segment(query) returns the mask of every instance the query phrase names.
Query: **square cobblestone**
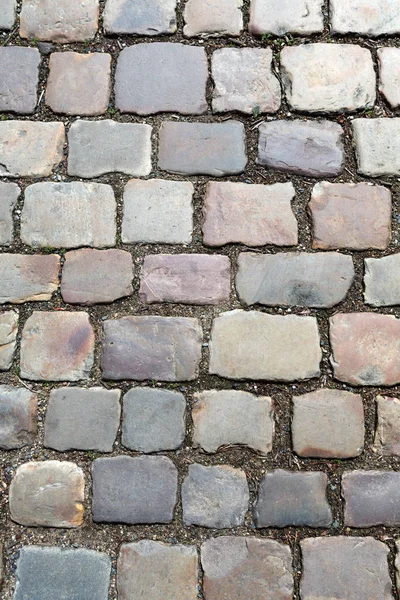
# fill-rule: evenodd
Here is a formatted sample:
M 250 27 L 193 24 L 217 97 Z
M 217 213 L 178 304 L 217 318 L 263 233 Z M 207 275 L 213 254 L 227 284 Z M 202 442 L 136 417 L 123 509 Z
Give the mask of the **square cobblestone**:
M 379 89 L 392 108 L 397 108 L 400 104 L 400 48 L 388 47 L 386 48 L 378 48 L 377 53 L 379 64 Z
M 400 118 L 378 118 L 374 119 L 358 118 L 352 121 L 353 134 L 357 160 L 358 173 L 372 177 L 377 177 L 389 175 L 400 175 Z
M 376 400 L 377 410 L 377 420 L 374 443 L 374 450 L 379 454 L 387 456 L 400 456 L 400 401 L 398 398 L 386 396 L 377 396 Z
M 35 48 L 30 48 L 14 46 L 0 47 L 0 112 L 13 112 L 23 114 L 30 114 L 34 113 L 37 102 L 37 93 L 39 78 L 40 52 Z
M 251 0 L 250 11 L 250 21 L 249 28 L 251 33 L 255 35 L 272 34 L 277 36 L 281 36 L 287 33 L 297 33 L 303 35 L 307 35 L 322 32 L 324 27 L 322 8 L 323 6 L 323 0 Z
M 242 12 L 243 0 L 209 0 L 205 3 L 204 0 L 187 0 L 183 13 L 185 24 L 183 32 L 186 37 L 202 36 L 206 37 L 223 36 L 239 36 L 243 27 L 243 17 Z
M 37 433 L 37 395 L 24 387 L 16 387 L 8 385 L 0 385 L 0 449 L 8 450 L 22 447 L 33 444 Z
M 400 524 L 400 500 L 398 492 L 400 481 L 400 473 L 392 471 L 364 470 L 346 471 L 342 477 L 342 495 L 345 502 L 344 522 L 346 526 L 357 528 L 367 528 L 382 525 L 397 528 Z
M 60 266 L 60 256 L 55 254 L 46 256 L 40 255 L 17 254 L 5 253 L 0 255 L 0 280 L 4 283 L 0 289 L 0 304 L 9 303 L 21 303 L 31 301 L 43 301 L 50 300 L 54 292 L 58 289 Z
M 400 14 L 397 1 L 387 0 L 330 0 L 330 16 L 331 32 L 338 34 L 348 34 L 350 33 L 373 37 L 383 35 L 391 35 L 400 33 Z
M 17 5 L 16 0 L 0 0 L 0 30 L 11 30 L 15 22 L 16 16 L 16 11 Z
M 163 34 L 171 34 L 175 33 L 177 28 L 176 7 L 177 0 L 149 0 L 139 3 L 135 0 L 107 0 L 103 14 L 104 28 L 107 33 L 118 34 L 132 34 L 148 36 L 157 36 Z

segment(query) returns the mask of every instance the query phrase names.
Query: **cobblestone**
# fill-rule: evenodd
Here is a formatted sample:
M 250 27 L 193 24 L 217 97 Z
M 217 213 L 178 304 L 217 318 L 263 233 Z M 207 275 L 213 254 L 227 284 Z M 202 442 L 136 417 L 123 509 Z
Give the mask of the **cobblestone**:
M 374 37 L 382 35 L 392 35 L 400 32 L 400 16 L 396 2 L 384 0 L 330 0 L 330 13 L 331 29 L 333 33 L 342 34 L 354 33 Z
M 400 143 L 398 142 L 400 133 L 400 118 L 382 118 L 378 119 L 355 119 L 352 123 L 358 168 L 358 172 L 363 175 L 374 177 L 378 177 L 384 175 L 400 175 Z
M 16 0 L 0 0 L 0 30 L 11 30 L 15 22 L 16 14 Z
M 296 33 L 305 35 L 322 32 L 323 28 L 322 0 L 252 0 L 251 3 L 249 28 L 251 33 L 255 35 L 272 34 L 277 36 L 281 36 L 287 33 Z
M 365 259 L 365 267 L 364 286 L 365 290 L 364 295 L 365 302 L 373 306 L 392 306 L 400 303 L 400 254 L 394 254 L 392 255 L 376 259 L 372 258 Z
M 400 503 L 397 492 L 399 486 L 400 474 L 395 472 L 383 471 L 352 471 L 344 474 L 342 478 L 342 491 L 345 502 L 345 524 L 351 527 L 369 527 L 379 525 L 398 526 L 400 522 Z
M 400 105 L 400 78 L 399 74 L 400 60 L 400 49 L 391 47 L 389 48 L 379 48 L 377 53 L 379 64 L 379 78 L 380 82 L 379 89 L 391 106 L 391 107 L 396 108 Z
M 0 371 L 5 371 L 11 368 L 14 356 L 16 345 L 16 341 L 18 328 L 19 316 L 16 311 L 11 310 L 6 312 L 0 313 Z
M 377 413 L 377 420 L 374 443 L 374 449 L 377 453 L 388 456 L 394 455 L 400 457 L 400 400 L 394 397 L 382 396 L 376 397 Z
M 225 35 L 232 36 L 239 36 L 243 27 L 243 21 L 242 10 L 243 0 L 210 0 L 206 3 L 201 0 L 187 0 L 183 14 L 185 23 L 183 31 L 185 36 L 189 37 L 198 36 L 208 37 Z
M 34 48 L 12 47 L 0 47 L 0 111 L 24 114 L 30 114 L 34 113 L 37 102 L 37 94 L 39 75 L 40 54 L 38 50 Z
M 177 28 L 176 9 L 176 0 L 147 0 L 145 4 L 139 5 L 133 0 L 107 0 L 103 14 L 104 26 L 106 32 L 114 34 L 132 34 L 150 36 L 156 36 L 162 34 L 171 34 L 175 33 Z
M 8 385 L 0 385 L 0 449 L 9 450 L 22 447 L 33 444 L 37 433 L 37 395 L 23 387 L 16 387 Z
M 51 299 L 53 292 L 57 290 L 59 281 L 60 261 L 60 256 L 56 255 L 42 256 L 43 255 L 9 254 L 0 254 L 0 278 L 2 285 L 0 292 L 0 304 L 9 303 L 21 303 L 31 301 L 45 301 Z
M 0 182 L 0 245 L 8 246 L 12 244 L 14 236 L 13 211 L 20 195 L 21 190 L 17 184 Z

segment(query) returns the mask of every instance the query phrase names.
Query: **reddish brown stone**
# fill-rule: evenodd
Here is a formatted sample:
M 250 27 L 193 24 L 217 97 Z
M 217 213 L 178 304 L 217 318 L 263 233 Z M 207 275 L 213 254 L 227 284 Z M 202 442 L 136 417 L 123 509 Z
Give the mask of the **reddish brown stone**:
M 356 470 L 344 473 L 342 480 L 342 492 L 345 503 L 344 522 L 350 527 L 363 528 L 381 525 L 390 526 L 400 526 L 400 497 L 398 492 L 400 484 L 400 472 L 371 470 L 372 471 Z
M 50 300 L 53 293 L 58 287 L 59 280 L 60 258 L 57 254 L 48 256 L 40 255 L 14 254 L 0 254 L 0 279 L 2 283 L 0 290 L 0 304 L 9 303 L 21 303 L 31 301 L 43 301 Z
M 380 454 L 389 456 L 391 455 L 400 456 L 400 401 L 398 398 L 379 396 L 376 398 L 377 410 L 377 423 L 374 444 L 374 450 Z

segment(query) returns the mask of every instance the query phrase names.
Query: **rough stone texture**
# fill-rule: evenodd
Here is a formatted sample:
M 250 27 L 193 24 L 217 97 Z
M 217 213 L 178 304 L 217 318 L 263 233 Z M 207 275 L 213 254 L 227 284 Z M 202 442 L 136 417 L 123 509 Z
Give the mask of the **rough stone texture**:
M 229 257 L 220 255 L 192 254 L 179 254 L 175 255 L 157 254 L 144 257 L 139 294 L 140 299 L 146 303 L 170 302 L 176 303 L 206 305 L 208 304 L 215 305 L 225 301 L 229 301 L 231 287 L 230 276 L 231 263 Z
M 271 306 L 279 305 L 284 306 L 332 307 L 343 300 L 347 294 L 354 280 L 354 269 L 352 257 L 334 252 L 324 253 L 305 253 L 294 252 L 269 255 L 250 253 L 240 253 L 238 259 L 238 269 L 236 277 L 236 287 L 239 297 L 245 304 L 249 305 L 258 303 Z
M 386 249 L 390 241 L 391 229 L 391 213 L 392 209 L 391 194 L 387 188 L 367 183 L 336 183 L 322 182 L 315 185 L 312 192 L 308 210 L 312 218 L 313 232 L 313 248 L 320 249 L 340 249 L 365 250 L 370 248 L 382 250 Z
M 210 373 L 233 379 L 264 379 L 272 381 L 292 381 L 317 377 L 320 371 L 319 364 L 322 356 L 316 319 L 312 317 L 270 315 L 254 311 L 236 310 L 220 314 L 213 322 L 210 346 Z
M 377 422 L 374 443 L 374 449 L 377 453 L 388 456 L 394 455 L 400 457 L 400 402 L 399 398 L 379 396 L 376 398 L 377 412 Z
M 159 152 L 158 164 L 160 169 L 174 173 L 187 175 L 206 174 L 219 177 L 226 175 L 241 173 L 245 169 L 247 162 L 245 132 L 243 124 L 232 119 L 221 123 L 179 122 L 163 122 L 160 129 Z
M 35 122 L 12 120 L 0 122 L 0 176 L 16 178 L 21 177 L 45 177 L 51 175 L 53 168 L 57 166 L 63 158 L 63 147 L 65 140 L 65 131 L 63 123 L 49 122 Z
M 175 450 L 181 446 L 185 438 L 186 428 L 185 416 L 186 412 L 186 402 L 184 397 L 180 392 L 162 389 L 134 387 L 125 394 L 123 402 L 122 444 L 131 450 L 148 453 L 164 450 Z
M 116 240 L 116 203 L 112 186 L 104 184 L 74 181 L 69 183 L 42 182 L 28 186 L 25 191 L 25 199 L 21 217 L 21 241 L 33 247 L 45 247 L 72 248 L 82 246 L 91 246 L 102 247 L 114 245 Z
M 20 37 L 63 43 L 80 42 L 92 39 L 95 35 L 98 27 L 99 7 L 99 0 L 57 0 L 56 4 L 54 0 L 23 0 L 20 18 Z
M 132 379 L 140 381 L 147 380 L 174 381 L 190 381 L 196 379 L 201 355 L 202 332 L 199 321 L 195 318 L 151 316 L 128 316 L 120 319 L 105 321 L 104 326 L 105 337 L 103 342 L 102 367 L 104 378 L 114 380 Z
M 339 124 L 328 121 L 308 121 L 298 120 L 292 121 L 279 120 L 270 122 L 262 123 L 259 128 L 258 163 L 267 167 L 290 173 L 320 178 L 337 176 L 344 169 L 344 150 L 342 140 L 343 130 Z
M 103 15 L 104 25 L 105 32 L 116 34 L 132 34 L 150 36 L 156 36 L 162 34 L 171 34 L 175 33 L 177 28 L 176 9 L 176 0 L 147 0 L 143 3 L 139 3 L 134 0 L 107 0 Z
M 122 113 L 129 112 L 145 115 L 161 112 L 178 112 L 182 114 L 202 114 L 208 109 L 205 95 L 208 76 L 207 56 L 204 48 L 180 44 L 180 43 L 159 42 L 138 44 L 123 49 L 118 58 L 115 80 L 115 105 Z
M 14 46 L 0 47 L 0 112 L 14 112 L 24 114 L 30 114 L 34 113 L 37 101 L 37 92 L 39 75 L 40 53 L 36 48 L 30 48 Z
M 378 48 L 377 53 L 379 64 L 379 78 L 380 82 L 379 89 L 389 103 L 393 108 L 397 108 L 400 104 L 400 48 L 389 47 L 385 48 Z M 400 29 L 400 19 L 399 21 L 399 31 Z
M 144 456 L 138 457 L 119 456 L 112 458 L 101 458 L 94 461 L 92 469 L 93 487 L 93 498 L 92 509 L 94 522 L 112 522 L 133 524 L 148 523 L 171 523 L 177 498 L 177 484 L 178 476 L 177 469 L 169 458 L 163 456 L 153 457 Z
M 214 112 L 238 111 L 249 114 L 255 112 L 262 113 L 273 113 L 279 109 L 281 102 L 281 90 L 279 81 L 272 69 L 272 51 L 269 47 L 264 49 L 254 48 L 246 48 L 240 49 L 224 48 L 214 52 L 212 56 L 212 75 L 214 82 L 214 87 L 212 105 Z
M 400 33 L 400 13 L 397 1 L 377 0 L 330 0 L 330 23 L 332 32 L 341 34 L 354 33 L 374 37 L 382 35 L 390 35 Z
M 193 437 L 193 445 L 201 448 L 207 452 L 212 453 L 216 452 L 220 447 L 241 444 L 249 447 L 263 454 L 271 452 L 274 429 L 273 406 L 271 398 L 263 396 L 258 397 L 247 392 L 230 390 L 210 390 L 194 394 L 195 402 L 192 409 L 192 416 L 194 428 Z
M 279 469 L 272 471 L 266 472 L 259 486 L 257 500 L 253 509 L 256 528 L 271 527 L 301 526 L 318 527 L 328 527 L 332 521 L 332 515 L 326 496 L 327 477 L 325 473 L 319 472 L 290 472 Z
M 33 444 L 37 431 L 37 396 L 24 387 L 16 387 L 8 385 L 0 385 L 0 449 L 7 450 L 18 448 Z
M 276 600 L 291 600 L 293 592 L 293 577 L 291 552 L 289 547 L 274 540 L 264 539 L 258 539 L 254 537 L 234 537 L 223 536 L 205 541 L 201 547 L 201 560 L 204 573 L 204 592 L 206 600 L 219 600 L 231 598 L 237 600 L 259 600 L 270 598 Z
M 227 465 L 205 466 L 198 464 L 191 464 L 187 475 L 182 484 L 182 499 L 183 519 L 184 525 L 196 525 L 220 529 L 236 527 L 244 524 L 245 515 L 248 509 L 249 497 L 249 491 L 245 472 Z
M 69 115 L 100 115 L 107 111 L 111 87 L 111 55 L 99 52 L 84 54 L 73 52 L 57 52 L 50 55 L 50 71 L 46 88 L 45 103 L 56 113 L 61 113 Z
M 82 525 L 84 510 L 83 506 L 85 482 L 83 470 L 71 462 L 64 462 L 53 460 L 42 462 L 29 462 L 18 467 L 10 486 L 9 497 L 9 504 L 11 519 L 22 525 L 67 528 L 74 528 Z
M 302 600 L 337 598 L 344 600 L 392 600 L 392 586 L 388 568 L 388 558 L 389 548 L 383 543 L 378 541 L 371 537 L 354 537 L 336 536 L 307 539 L 300 541 L 303 565 L 303 575 L 300 585 L 300 592 Z
M 117 580 L 118 596 L 120 600 L 134 600 L 138 598 L 157 600 L 197 600 L 198 561 L 196 547 L 184 545 L 170 545 L 149 540 L 143 540 L 137 543 L 122 544 L 119 554 L 117 565 Z
M 139 177 L 149 175 L 151 171 L 151 138 L 152 126 L 141 123 L 120 123 L 110 120 L 93 121 L 77 120 L 70 127 L 68 135 L 69 148 L 68 161 L 68 175 L 89 178 L 109 173 L 118 172 Z
M 105 250 L 87 249 L 66 252 L 62 275 L 61 292 L 64 301 L 71 304 L 75 303 L 89 305 L 112 302 L 119 298 L 131 295 L 133 291 L 132 283 L 134 272 L 131 254 L 127 251 L 114 249 Z
M 394 385 L 400 382 L 400 321 L 393 316 L 373 313 L 340 313 L 330 318 L 330 338 L 332 349 L 331 363 L 333 367 L 335 378 L 357 386 L 367 386 Z
M 366 119 L 354 119 L 352 122 L 358 169 L 358 173 L 373 177 L 378 177 L 384 175 L 400 175 L 400 118 L 388 118 Z
M 29 301 L 45 301 L 51 299 L 53 292 L 57 290 L 59 281 L 60 259 L 60 255 L 41 255 L 11 254 L 5 253 L 0 255 L 0 278 L 1 282 L 0 293 L 0 304 L 9 303 L 21 303 Z
M 281 36 L 287 33 L 297 33 L 303 35 L 322 32 L 324 27 L 322 10 L 323 0 L 252 0 L 250 8 L 250 21 L 249 28 L 251 33 L 255 35 L 272 34 L 277 36 Z
M 89 378 L 94 358 L 94 334 L 87 312 L 45 312 L 35 311 L 26 321 L 22 334 L 20 368 L 21 377 L 37 381 L 76 381 Z
M 21 191 L 18 185 L 14 183 L 10 183 L 0 182 L 0 245 L 8 246 L 12 244 L 14 235 L 13 212 Z
M 95 387 L 90 389 L 75 387 L 63 387 L 51 391 L 48 402 L 45 423 L 44 446 L 63 452 L 69 450 L 95 450 L 101 452 L 112 452 L 115 439 L 117 435 L 120 419 L 120 390 L 108 390 L 101 387 Z
M 392 255 L 376 259 L 372 258 L 365 259 L 365 269 L 364 284 L 365 290 L 364 297 L 365 303 L 374 306 L 391 306 L 400 304 L 400 254 L 394 254 Z
M 0 30 L 11 30 L 14 24 L 16 16 L 16 0 L 0 0 Z
M 400 473 L 391 471 L 357 471 L 345 472 L 342 477 L 342 492 L 345 503 L 345 512 L 344 517 L 345 525 L 352 527 L 370 527 L 378 525 L 395 526 L 400 525 L 400 500 L 398 492 L 400 481 Z
M 293 403 L 292 436 L 293 449 L 299 456 L 314 458 L 348 458 L 360 455 L 364 447 L 364 414 L 362 396 L 350 392 L 334 389 L 321 389 L 299 396 L 293 396 Z
M 209 0 L 205 3 L 204 0 L 188 0 L 185 5 L 183 16 L 185 21 L 183 32 L 186 37 L 200 36 L 207 37 L 211 37 L 224 35 L 233 36 L 239 36 L 243 27 L 243 17 L 242 10 L 243 0 Z
M 70 598 L 74 600 L 107 600 L 109 591 L 111 568 L 111 559 L 107 554 L 81 548 L 77 549 L 40 546 L 25 546 L 21 548 L 16 571 L 16 584 L 14 600 L 26 600 L 30 599 L 51 600 L 58 598 Z
M 177 244 L 188 244 L 192 241 L 193 221 L 193 213 L 192 198 L 194 191 L 193 183 L 188 182 L 153 179 L 148 181 L 138 180 L 132 180 L 127 183 L 124 193 L 124 207 L 122 227 L 122 242 L 127 243 L 143 242 L 152 243 Z
M 10 369 L 12 365 L 16 344 L 16 340 L 17 336 L 19 315 L 16 311 L 9 311 L 0 313 L 0 371 L 4 371 Z

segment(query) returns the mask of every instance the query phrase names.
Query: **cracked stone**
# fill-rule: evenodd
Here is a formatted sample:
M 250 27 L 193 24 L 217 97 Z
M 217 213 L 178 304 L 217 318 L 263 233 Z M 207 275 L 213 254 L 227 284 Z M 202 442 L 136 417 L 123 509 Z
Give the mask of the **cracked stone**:
M 16 341 L 18 330 L 18 326 L 19 316 L 17 311 L 9 311 L 0 313 L 0 371 L 4 371 L 11 368 L 14 356 L 16 345 Z
M 0 112 L 13 112 L 23 114 L 30 114 L 34 113 L 37 102 L 37 93 L 39 78 L 40 52 L 35 48 L 29 48 L 16 46 L 0 47 Z
M 37 395 L 24 387 L 16 387 L 8 385 L 0 385 L 0 448 L 4 450 L 8 450 L 22 447 L 33 444 L 37 433 Z
M 12 254 L 5 253 L 0 255 L 0 279 L 2 282 L 2 286 L 0 290 L 0 304 L 9 303 L 21 303 L 31 301 L 47 301 L 51 299 L 53 293 L 58 289 L 60 265 L 60 256 L 55 254 L 46 256 L 42 255 Z

